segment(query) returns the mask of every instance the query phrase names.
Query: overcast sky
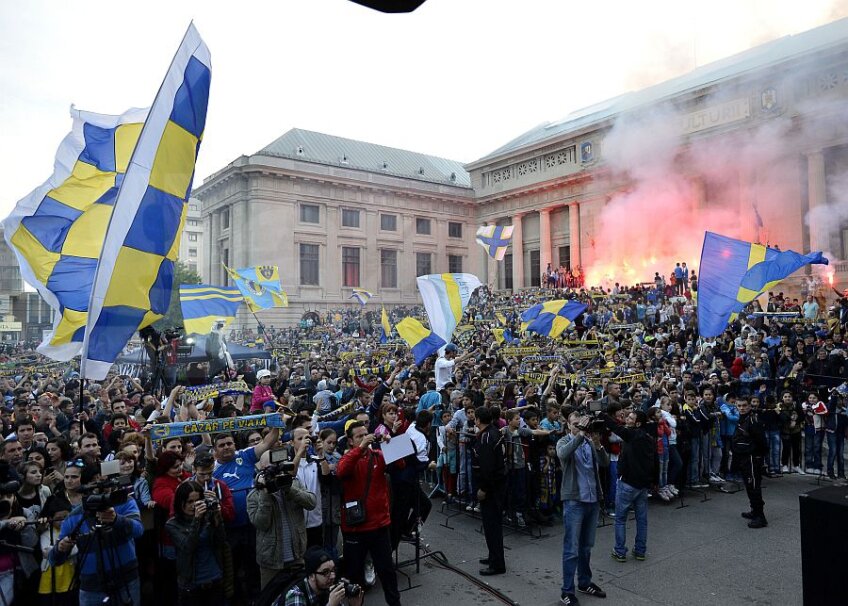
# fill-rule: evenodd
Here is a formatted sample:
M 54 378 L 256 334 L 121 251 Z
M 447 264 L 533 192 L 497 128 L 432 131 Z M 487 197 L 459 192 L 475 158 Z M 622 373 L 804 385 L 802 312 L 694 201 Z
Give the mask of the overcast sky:
M 430 0 L 410 15 L 385 15 L 342 0 L 147 1 L 5 1 L 0 4 L 0 216 L 50 175 L 56 148 L 70 128 L 69 107 L 110 114 L 150 105 L 189 21 L 193 19 L 212 53 L 213 71 L 207 128 L 198 163 L 198 181 L 243 154 L 254 153 L 293 126 L 469 162 L 480 157 L 540 123 L 559 120 L 578 108 L 669 78 L 776 37 L 803 31 L 847 15 L 846 0 L 641 0 Z

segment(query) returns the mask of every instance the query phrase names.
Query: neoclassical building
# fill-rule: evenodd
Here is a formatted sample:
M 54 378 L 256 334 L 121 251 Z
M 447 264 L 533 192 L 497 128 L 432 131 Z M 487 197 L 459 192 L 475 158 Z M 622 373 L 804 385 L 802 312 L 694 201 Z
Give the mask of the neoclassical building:
M 621 237 L 610 242 L 611 218 L 621 201 L 663 190 L 663 180 L 673 183 L 689 220 L 711 227 L 715 221 L 741 238 L 764 241 L 800 251 L 823 250 L 833 259 L 848 259 L 848 112 L 848 20 L 842 20 L 798 35 L 782 38 L 660 84 L 606 101 L 530 131 L 470 164 L 294 128 L 255 154 L 241 157 L 206 179 L 192 194 L 200 201 L 204 235 L 201 275 L 210 283 L 226 283 L 222 265 L 278 264 L 291 308 L 267 313 L 268 323 L 288 321 L 311 309 L 351 304 L 350 289 L 361 286 L 388 304 L 417 302 L 416 274 L 467 270 L 499 290 L 536 286 L 547 263 L 592 269 L 604 262 L 618 278 L 614 249 L 629 253 Z M 512 244 L 503 263 L 493 262 L 474 241 L 477 227 L 488 224 L 514 225 Z M 848 263 L 834 263 L 837 282 L 848 280 Z M 660 222 L 665 210 L 660 196 L 652 212 Z M 656 140 L 671 141 L 673 150 L 657 147 Z M 645 178 L 641 166 L 659 167 Z

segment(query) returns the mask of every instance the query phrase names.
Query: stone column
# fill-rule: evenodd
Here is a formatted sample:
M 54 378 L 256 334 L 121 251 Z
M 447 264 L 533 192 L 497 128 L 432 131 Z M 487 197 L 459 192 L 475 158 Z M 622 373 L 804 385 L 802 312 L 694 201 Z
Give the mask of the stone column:
M 360 260 L 360 265 L 363 272 L 361 283 L 364 288 L 373 293 L 378 293 L 381 285 L 380 280 L 381 265 L 380 264 L 380 251 L 378 250 L 377 235 L 379 231 L 379 217 L 376 210 L 366 210 L 362 212 L 367 239 L 365 248 L 362 252 L 363 257 Z
M 524 269 L 522 223 L 523 214 L 517 214 L 512 217 L 513 232 L 512 236 L 513 288 L 514 292 L 524 287 Z
M 826 251 L 830 249 L 827 222 L 824 209 L 827 203 L 824 155 L 821 151 L 817 151 L 807 154 L 808 173 L 809 237 L 810 251 Z
M 209 247 L 208 263 L 210 270 L 208 274 L 211 284 L 218 285 L 222 285 L 226 284 L 226 278 L 224 270 L 221 265 L 220 232 L 220 215 L 217 209 L 209 212 L 210 222 L 210 229 L 208 233 Z
M 570 257 L 571 267 L 573 268 L 581 265 L 580 236 L 580 203 L 573 203 L 569 205 L 569 229 Z
M 540 219 L 540 271 L 546 271 L 548 264 L 552 263 L 551 234 L 550 223 L 550 208 L 544 208 L 539 211 Z

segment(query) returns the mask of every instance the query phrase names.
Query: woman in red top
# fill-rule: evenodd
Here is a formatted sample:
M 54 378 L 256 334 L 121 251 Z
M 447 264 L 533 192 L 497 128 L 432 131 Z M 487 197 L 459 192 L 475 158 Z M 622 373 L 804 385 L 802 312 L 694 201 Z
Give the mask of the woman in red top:
M 156 505 L 154 511 L 155 526 L 158 532 L 159 557 L 155 576 L 156 592 L 165 606 L 170 606 L 175 603 L 173 589 L 176 585 L 177 574 L 176 565 L 176 552 L 169 535 L 165 530 L 165 523 L 173 514 L 173 502 L 177 487 L 190 475 L 183 468 L 183 456 L 173 451 L 165 451 L 157 459 L 154 482 L 152 488 L 152 498 Z

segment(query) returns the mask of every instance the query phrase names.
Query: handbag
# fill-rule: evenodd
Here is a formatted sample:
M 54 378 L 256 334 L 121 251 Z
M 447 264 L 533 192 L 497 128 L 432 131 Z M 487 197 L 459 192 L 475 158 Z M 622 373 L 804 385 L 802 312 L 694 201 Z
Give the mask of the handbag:
M 345 520 L 348 526 L 358 526 L 364 524 L 367 518 L 366 509 L 367 498 L 369 493 L 373 468 L 371 457 L 372 456 L 369 452 L 368 461 L 368 471 L 366 479 L 365 491 L 361 499 L 350 501 L 345 503 Z

